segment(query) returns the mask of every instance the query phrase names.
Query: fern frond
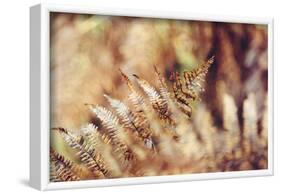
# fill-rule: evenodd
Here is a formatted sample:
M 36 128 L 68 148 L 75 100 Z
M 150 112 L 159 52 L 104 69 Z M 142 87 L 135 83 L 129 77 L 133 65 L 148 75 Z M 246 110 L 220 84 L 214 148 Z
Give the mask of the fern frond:
M 154 66 L 154 70 L 157 77 L 157 79 L 159 86 L 160 95 L 168 102 L 170 98 L 170 93 L 166 84 L 165 81 L 164 77 L 162 77 L 159 71 L 155 65 Z
M 52 161 L 50 161 L 50 176 L 49 178 L 51 182 L 60 182 L 65 181 L 61 178 L 60 178 L 57 172 L 58 171 L 56 166 L 54 162 Z
M 176 102 L 176 103 L 184 113 L 190 117 L 192 113 L 192 109 L 190 105 L 190 100 L 194 101 L 194 100 L 198 99 L 199 92 L 203 91 L 203 89 L 201 85 L 201 82 L 203 82 L 210 66 L 214 61 L 214 56 L 207 61 L 207 62 L 200 66 L 196 69 L 192 71 L 185 71 L 184 74 L 185 84 L 184 86 L 180 76 L 179 72 L 175 72 L 172 77 L 174 78 L 173 89 L 174 95 Z
M 112 141 L 118 141 L 118 135 L 121 134 L 117 129 L 120 129 L 119 119 L 110 111 L 103 107 L 99 106 L 94 106 L 96 107 L 91 106 L 91 111 L 99 118 L 103 125 L 108 131 L 108 135 L 109 134 Z
M 122 121 L 124 127 L 133 129 L 134 127 L 135 129 L 134 123 L 134 119 L 132 113 L 132 112 L 127 105 L 126 105 L 122 102 L 116 99 L 114 99 L 107 95 L 104 95 L 104 96 L 110 104 L 112 108 L 114 108 L 117 114 Z
M 76 181 L 80 180 L 80 176 L 79 178 L 75 173 L 74 168 L 77 168 L 77 166 L 72 162 L 56 152 L 51 148 L 50 150 L 51 168 L 50 176 L 50 180 L 54 182 L 69 181 Z
M 81 128 L 81 130 L 84 135 L 84 140 L 83 145 L 88 152 L 91 153 L 96 162 L 98 163 L 101 168 L 101 171 L 108 177 L 112 177 L 112 173 L 105 161 L 106 160 L 102 157 L 100 143 L 100 133 L 96 130 L 98 130 L 98 127 L 92 124 L 88 124 Z
M 181 111 L 187 115 L 189 117 L 191 117 L 192 109 L 190 105 L 189 98 L 195 99 L 195 94 L 191 93 L 192 92 L 186 91 L 184 90 L 182 82 L 178 72 L 177 71 L 174 75 L 175 81 L 174 79 L 173 88 L 174 96 L 176 103 L 179 107 Z
M 68 134 L 68 130 L 64 128 L 60 127 L 55 127 L 57 128 L 52 128 L 52 130 L 57 131 L 60 133 L 63 133 Z
M 202 88 L 201 83 L 205 81 L 205 78 L 207 73 L 210 66 L 214 61 L 214 56 L 208 60 L 208 61 L 201 65 L 197 68 L 191 71 L 186 71 L 184 72 L 185 84 L 187 88 L 195 93 L 202 91 L 204 91 L 203 86 Z
M 165 120 L 169 122 L 167 123 L 172 123 L 167 111 L 167 103 L 165 108 L 165 102 L 164 100 L 153 87 L 149 85 L 146 81 L 142 80 L 142 82 L 138 76 L 134 75 L 133 76 L 140 80 L 139 85 L 144 87 L 143 89 L 147 95 L 151 104 L 153 109 L 152 110 L 150 106 L 148 106 L 146 102 L 144 97 L 137 91 L 132 86 L 132 84 L 128 78 L 125 74 L 121 72 L 124 79 L 130 82 L 130 84 L 126 84 L 129 86 L 130 92 L 128 98 L 129 102 L 133 105 L 134 113 L 136 117 L 136 125 L 142 130 L 147 133 L 147 132 L 152 134 L 152 138 L 146 138 L 145 141 L 145 145 L 151 149 L 155 149 L 155 142 L 157 142 L 157 136 L 159 136 L 161 132 L 162 127 L 156 125 L 161 125 L 160 123 L 154 122 L 155 123 L 151 122 L 156 119 L 157 121 L 160 118 L 165 121 Z M 161 99 L 162 103 L 161 104 L 157 101 Z M 156 109 L 157 114 L 154 113 L 153 108 L 155 111 Z M 150 126 L 155 125 L 152 127 Z
M 77 133 L 80 131 L 76 132 L 78 131 L 73 131 L 73 130 L 60 127 L 54 127 L 56 128 L 52 128 L 51 130 L 59 132 L 62 136 L 67 135 L 72 137 L 75 141 L 79 142 L 83 142 L 83 138 L 81 134 Z
M 106 128 L 107 127 L 109 129 L 114 129 L 116 125 L 118 125 L 119 120 L 118 119 L 115 115 L 104 107 L 98 106 L 91 106 L 91 109 L 94 114 L 102 121 Z
M 121 171 L 117 163 L 115 158 L 112 156 L 111 151 L 112 153 L 112 148 L 110 145 L 110 140 L 107 136 L 103 135 L 98 131 L 98 127 L 92 124 L 89 124 L 82 128 L 86 142 L 93 149 L 94 149 L 97 154 L 99 159 L 99 163 L 102 163 L 104 167 L 105 166 L 108 171 L 107 176 L 110 177 L 118 177 L 121 175 Z
M 82 133 L 83 131 L 85 141 L 87 141 L 88 145 L 91 150 L 96 150 L 99 146 L 99 139 L 100 133 L 98 131 L 98 127 L 92 124 L 88 124 L 84 126 L 81 129 Z
M 84 142 L 79 142 L 70 134 L 62 134 L 63 138 L 64 138 L 65 142 L 67 142 L 70 147 L 76 150 L 77 150 L 77 154 L 80 158 L 82 163 L 84 163 L 93 174 L 95 177 L 100 178 L 104 178 L 109 176 L 108 171 L 106 167 L 104 165 L 99 156 L 99 155 L 96 154 L 94 149 L 90 149 L 92 148 Z
M 116 110 L 117 114 L 121 120 L 122 123 L 124 127 L 132 131 L 137 133 L 139 137 L 143 140 L 145 145 L 147 145 L 148 148 L 151 148 L 151 144 L 146 143 L 147 141 L 148 143 L 151 138 L 151 134 L 152 135 L 150 130 L 143 128 L 142 127 L 141 123 L 140 123 L 137 115 L 129 109 L 129 107 L 122 102 L 118 100 L 112 98 L 106 95 L 104 95 L 105 97 L 113 108 Z
M 135 124 L 141 133 L 143 133 L 143 135 L 141 136 L 145 137 L 145 143 L 147 146 L 152 148 L 153 144 L 153 143 L 150 137 L 152 133 L 152 129 L 151 129 L 149 121 L 148 121 L 146 113 L 148 109 L 144 99 L 141 94 L 138 93 L 134 88 L 130 80 L 127 75 L 125 75 L 120 69 L 120 72 L 122 76 L 126 82 L 128 86 L 130 92 L 129 93 L 128 99 L 131 104 L 133 105 L 133 111 L 135 118 Z
M 132 144 L 131 143 L 130 140 L 123 129 L 123 128 L 119 123 L 119 119 L 110 111 L 105 108 L 100 106 L 96 106 L 96 107 L 91 106 L 91 109 L 94 114 L 100 119 L 103 125 L 107 130 L 107 134 L 109 138 L 111 143 L 114 147 L 117 153 L 121 153 L 120 157 L 123 158 L 128 161 L 134 159 L 134 155 L 128 145 Z
M 161 96 L 156 90 L 153 86 L 152 86 L 146 81 L 140 78 L 136 75 L 134 73 L 134 75 L 136 78 L 138 83 L 143 90 L 146 94 L 148 96 L 149 100 L 152 105 L 153 109 L 157 112 L 160 119 L 169 122 L 167 123 L 171 123 L 171 116 L 170 118 L 171 113 L 169 112 L 168 105 L 168 101 Z
M 145 101 L 141 94 L 140 94 L 135 90 L 131 81 L 128 77 L 129 76 L 125 75 L 120 69 L 120 72 L 121 74 L 124 79 L 125 80 L 130 92 L 129 93 L 128 100 L 129 98 L 129 100 L 132 104 L 136 110 L 137 111 L 143 111 L 143 110 L 146 105 L 145 106 Z

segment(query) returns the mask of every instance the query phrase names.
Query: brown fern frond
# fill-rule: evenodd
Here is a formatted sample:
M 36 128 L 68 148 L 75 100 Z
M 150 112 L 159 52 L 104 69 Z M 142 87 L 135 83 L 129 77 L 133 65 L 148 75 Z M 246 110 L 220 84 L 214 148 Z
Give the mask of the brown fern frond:
M 52 161 L 50 161 L 50 176 L 49 178 L 51 182 L 60 182 L 65 181 L 61 178 L 60 178 L 57 172 L 58 171 L 56 166 L 54 162 Z
M 129 88 L 129 89 L 133 89 L 133 85 L 131 81 L 125 73 L 123 73 L 123 72 L 120 68 L 119 71 L 121 75 L 125 81 Z
M 187 88 L 188 89 L 196 93 L 202 91 L 204 91 L 203 86 L 202 88 L 201 83 L 205 81 L 205 77 L 211 64 L 214 62 L 214 56 L 212 56 L 208 61 L 201 65 L 199 65 L 199 67 L 191 71 L 186 71 L 184 72 L 185 84 Z
M 50 180 L 54 182 L 69 181 L 76 181 L 80 180 L 80 176 L 79 178 L 74 169 L 78 167 L 72 162 L 56 152 L 51 148 L 50 151 L 51 167 L 50 176 Z
M 132 104 L 137 111 L 143 111 L 143 110 L 146 105 L 145 106 L 145 101 L 141 94 L 140 94 L 135 90 L 131 81 L 126 74 L 125 74 L 120 70 L 119 70 L 121 74 L 124 79 L 125 80 L 130 92 L 129 93 L 128 99 Z
M 83 133 L 85 135 L 83 136 L 88 138 L 87 140 L 90 144 L 89 146 L 93 147 L 93 149 L 97 147 L 98 145 L 98 139 L 97 139 L 99 135 L 98 128 L 98 127 L 93 124 L 88 124 L 84 126 L 81 129 L 81 130 Z
M 143 128 L 142 127 L 141 123 L 137 121 L 139 120 L 137 114 L 136 114 L 129 109 L 129 107 L 122 102 L 118 100 L 112 98 L 106 95 L 104 95 L 105 97 L 113 108 L 115 109 L 117 114 L 121 120 L 122 125 L 125 127 L 125 128 L 137 133 L 137 134 L 143 141 L 145 145 L 147 145 L 148 148 L 151 148 L 151 145 L 146 143 L 147 141 L 148 143 L 150 139 L 151 141 L 151 135 L 152 135 L 150 130 Z
M 160 119 L 165 121 L 168 123 L 172 123 L 171 116 L 170 118 L 171 113 L 168 108 L 168 101 L 161 96 L 156 90 L 153 86 L 150 85 L 147 81 L 140 78 L 136 75 L 134 73 L 134 76 L 137 80 L 137 82 L 146 94 L 147 95 L 152 106 L 155 111 L 157 112 Z
M 64 128 L 60 127 L 55 127 L 57 128 L 52 128 L 52 130 L 57 131 L 61 133 L 63 133 L 68 134 L 68 130 Z
M 118 116 L 121 120 L 122 123 L 125 128 L 129 128 L 129 129 L 138 131 L 137 127 L 135 125 L 134 120 L 135 120 L 134 116 L 132 112 L 127 105 L 120 101 L 116 99 L 114 99 L 107 95 L 105 95 L 103 96 L 107 99 L 111 106 L 116 112 Z
M 76 150 L 77 150 L 77 154 L 80 158 L 81 162 L 85 164 L 87 167 L 92 173 L 96 178 L 102 178 L 109 177 L 109 173 L 107 169 L 104 165 L 100 158 L 97 154 L 94 149 L 90 149 L 92 148 L 84 141 L 82 142 L 77 141 L 72 134 L 62 134 L 63 138 L 64 138 L 65 142 L 67 142 L 70 147 Z
M 195 100 L 199 97 L 198 96 L 193 90 L 188 88 L 183 85 L 182 80 L 179 73 L 177 71 L 175 74 L 175 83 L 177 88 L 181 93 L 184 96 L 186 103 L 190 103 L 187 101 L 191 100 Z
M 110 143 L 114 146 L 115 150 L 116 153 L 120 153 L 120 158 L 124 158 L 126 162 L 127 161 L 132 160 L 134 159 L 134 155 L 128 145 L 132 144 L 131 143 L 130 140 L 127 135 L 123 128 L 119 123 L 119 121 L 117 117 L 110 111 L 105 108 L 100 106 L 95 106 L 97 107 L 91 107 L 92 112 L 100 119 L 103 125 L 107 130 L 106 134 L 110 140 Z
M 121 72 L 125 80 L 131 84 L 126 83 L 129 87 L 130 92 L 128 98 L 129 102 L 133 105 L 133 111 L 136 117 L 135 121 L 136 121 L 137 126 L 140 126 L 140 129 L 149 132 L 151 131 L 151 133 L 153 137 L 151 138 L 146 138 L 145 140 L 145 144 L 149 147 L 155 149 L 155 143 L 159 140 L 157 140 L 159 135 L 161 134 L 162 128 L 162 127 L 156 125 L 160 125 L 162 124 L 156 122 L 152 122 L 153 120 L 157 120 L 161 121 L 157 118 L 165 118 L 162 116 L 160 117 L 159 115 L 155 114 L 154 113 L 153 109 L 149 106 L 147 104 L 144 97 L 133 87 L 131 82 L 127 76 L 123 73 Z M 142 82 L 146 82 L 143 80 L 144 81 L 140 81 L 139 85 L 142 84 L 143 85 L 145 89 L 142 89 L 146 92 L 144 93 L 150 93 L 146 95 L 149 97 L 149 100 L 152 105 L 152 108 L 155 108 L 156 110 L 160 110 L 159 108 L 159 104 L 155 104 L 158 103 L 156 99 L 162 99 L 164 103 L 165 103 L 162 97 L 157 93 L 155 89 L 147 83 L 148 82 L 144 83 Z M 166 115 L 165 119 L 168 120 L 168 123 L 172 123 L 171 119 Z M 134 75 L 133 76 L 137 78 L 138 76 Z M 154 127 L 151 127 L 152 124 L 154 124 Z M 158 97 L 154 96 L 156 95 L 160 96 Z M 159 113 L 160 111 L 155 111 Z M 163 111 L 162 107 L 161 111 Z M 154 102 L 154 107 L 153 105 Z
M 157 79 L 159 86 L 160 95 L 168 102 L 170 99 L 170 93 L 167 85 L 166 85 L 164 77 L 162 77 L 157 67 L 154 64 L 154 70 L 157 77 Z
M 185 113 L 188 117 L 191 117 L 192 109 L 189 102 L 190 98 L 195 99 L 195 95 L 192 93 L 183 89 L 183 85 L 180 77 L 178 72 L 177 72 L 173 74 L 175 79 L 173 85 L 173 89 L 175 101 L 176 103 L 179 107 L 181 111 Z
M 124 134 L 122 128 L 121 130 L 122 126 L 119 123 L 119 119 L 110 111 L 108 110 L 104 107 L 98 106 L 94 106 L 96 107 L 91 106 L 91 111 L 99 118 L 102 123 L 102 124 L 107 130 L 108 134 L 110 138 L 113 143 L 119 141 L 119 139 L 126 141 L 125 137 L 123 136 Z
M 51 130 L 56 131 L 63 135 L 68 135 L 72 137 L 74 139 L 76 139 L 74 140 L 78 142 L 82 142 L 84 141 L 82 135 L 77 133 L 77 131 L 75 131 L 68 129 L 60 127 L 54 127 L 56 128 L 52 128 Z
M 84 134 L 84 140 L 83 145 L 86 150 L 90 153 L 96 162 L 100 167 L 100 169 L 105 176 L 108 177 L 115 177 L 114 173 L 112 171 L 107 164 L 105 160 L 100 152 L 100 149 L 98 150 L 100 142 L 99 139 L 99 132 L 97 131 L 98 127 L 92 124 L 88 124 L 81 129 Z
M 153 143 L 150 137 L 152 133 L 152 128 L 151 130 L 150 124 L 147 118 L 146 112 L 148 112 L 148 108 L 142 95 L 137 92 L 133 86 L 127 75 L 126 75 L 120 70 L 122 76 L 126 82 L 128 86 L 130 92 L 129 93 L 128 99 L 129 101 L 133 106 L 133 113 L 135 117 L 135 124 L 141 133 L 143 133 L 143 137 L 149 137 L 145 139 L 145 141 L 148 147 L 152 147 L 153 145 Z
M 111 177 L 119 177 L 121 173 L 121 170 L 115 158 L 113 157 L 112 152 L 112 148 L 110 145 L 110 139 L 105 135 L 100 133 L 95 125 L 91 124 L 87 125 L 81 129 L 83 132 L 85 139 L 87 143 L 89 147 L 90 145 L 91 149 L 95 149 L 95 152 L 99 155 L 100 161 L 100 163 L 104 163 L 103 164 L 109 172 L 108 175 Z
M 211 57 L 207 62 L 200 66 L 196 69 L 192 71 L 185 71 L 184 74 L 185 84 L 184 86 L 180 76 L 179 72 L 175 72 L 172 77 L 174 82 L 173 85 L 173 90 L 176 103 L 184 113 L 190 117 L 192 113 L 192 109 L 190 105 L 191 101 L 198 99 L 199 92 L 203 91 L 201 84 L 204 80 L 210 66 L 214 61 L 214 57 Z

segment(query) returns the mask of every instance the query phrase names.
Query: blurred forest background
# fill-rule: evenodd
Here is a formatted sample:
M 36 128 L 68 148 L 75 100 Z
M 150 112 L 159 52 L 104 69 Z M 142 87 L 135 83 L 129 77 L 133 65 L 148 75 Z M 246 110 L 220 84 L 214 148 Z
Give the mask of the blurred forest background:
M 210 67 L 205 84 L 205 91 L 201 96 L 202 100 L 195 105 L 191 119 L 194 125 L 200 128 L 215 126 L 216 130 L 230 130 L 234 128 L 243 129 L 252 122 L 258 133 L 267 133 L 267 93 L 268 87 L 267 42 L 267 26 L 263 25 L 211 22 L 143 18 L 102 16 L 60 13 L 52 13 L 51 20 L 51 98 L 52 102 L 51 113 L 51 127 L 61 126 L 66 128 L 77 129 L 87 122 L 95 123 L 95 119 L 84 104 L 86 103 L 97 104 L 107 106 L 103 94 L 108 94 L 118 99 L 124 99 L 127 95 L 128 90 L 122 79 L 118 70 L 120 68 L 129 75 L 135 73 L 152 84 L 157 81 L 153 69 L 153 65 L 157 66 L 169 85 L 169 78 L 172 72 L 177 71 L 192 70 L 211 56 L 215 56 L 215 62 Z M 245 123 L 244 117 L 252 118 L 251 122 Z

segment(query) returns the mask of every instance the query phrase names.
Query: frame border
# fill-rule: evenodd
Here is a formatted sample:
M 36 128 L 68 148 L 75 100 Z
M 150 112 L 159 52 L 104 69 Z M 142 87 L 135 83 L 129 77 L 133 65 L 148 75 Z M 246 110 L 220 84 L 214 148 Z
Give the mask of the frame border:
M 72 6 L 49 4 L 40 4 L 30 7 L 30 102 L 30 185 L 39 190 L 50 190 L 75 188 L 98 187 L 124 185 L 162 183 L 168 182 L 191 181 L 216 179 L 235 178 L 263 176 L 270 176 L 274 174 L 273 163 L 273 131 L 274 133 L 273 125 L 274 117 L 273 104 L 274 100 L 273 85 L 273 18 L 258 18 L 226 16 L 218 15 L 194 14 L 183 12 L 175 12 L 155 10 L 149 10 L 127 9 L 111 7 L 76 6 Z M 139 177 L 108 179 L 79 181 L 71 182 L 49 182 L 49 153 L 50 137 L 49 133 L 50 125 L 50 47 L 50 12 L 57 12 L 104 15 L 156 18 L 186 20 L 219 22 L 240 23 L 255 24 L 263 24 L 268 26 L 268 113 L 268 169 L 262 170 L 237 171 L 229 172 L 202 173 L 181 175 L 153 176 L 154 177 Z

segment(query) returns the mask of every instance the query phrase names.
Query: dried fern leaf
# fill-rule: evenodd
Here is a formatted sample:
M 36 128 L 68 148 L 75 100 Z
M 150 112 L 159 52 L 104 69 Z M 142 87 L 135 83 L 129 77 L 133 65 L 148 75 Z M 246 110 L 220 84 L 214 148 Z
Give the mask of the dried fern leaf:
M 106 128 L 111 141 L 113 142 L 111 143 L 119 142 L 119 140 L 126 142 L 126 136 L 123 130 L 121 125 L 119 124 L 119 120 L 112 112 L 108 110 L 104 107 L 98 106 L 91 106 L 91 111 L 99 118 L 102 123 L 102 125 Z
M 60 127 L 56 127 L 58 128 L 52 128 L 52 130 L 57 131 L 61 134 L 64 135 L 68 135 L 72 137 L 74 139 L 76 140 L 74 141 L 80 142 L 82 141 L 83 143 L 83 138 L 81 134 L 77 134 L 79 133 L 79 131 L 75 131 L 68 129 Z
M 184 72 L 185 84 L 188 90 L 193 91 L 191 92 L 197 93 L 201 91 L 205 91 L 204 90 L 201 84 L 201 83 L 205 81 L 205 78 L 207 73 L 210 66 L 214 61 L 214 56 L 208 60 L 208 61 L 201 65 L 197 68 L 191 71 L 186 71 Z
M 178 72 L 177 72 L 174 74 L 175 80 L 173 84 L 173 91 L 176 104 L 179 106 L 180 110 L 184 113 L 189 117 L 191 117 L 192 112 L 192 108 L 191 108 L 189 100 L 194 98 L 195 100 L 195 97 L 192 92 L 191 94 L 189 91 L 185 91 L 183 88 L 182 82 L 181 80 Z
M 137 92 L 134 88 L 132 83 L 128 77 L 129 76 L 125 75 L 120 69 L 120 72 L 122 76 L 126 82 L 127 85 L 130 91 L 129 94 L 128 98 L 137 110 L 143 109 L 143 106 L 145 106 L 145 101 L 142 96 L 142 95 Z
M 122 76 L 126 82 L 127 85 L 129 89 L 129 94 L 128 98 L 129 102 L 133 105 L 133 111 L 135 118 L 135 124 L 145 134 L 149 135 L 150 136 L 152 132 L 152 130 L 150 126 L 150 122 L 148 121 L 146 112 L 148 112 L 148 107 L 145 103 L 145 101 L 141 94 L 138 93 L 134 88 L 130 80 L 127 75 L 126 75 L 120 70 Z M 145 142 L 148 147 L 152 147 L 153 145 L 153 143 L 151 139 L 146 137 Z
M 104 95 L 105 97 L 113 108 L 117 111 L 116 112 L 120 119 L 123 126 L 127 129 L 131 130 L 132 132 L 136 132 L 138 136 L 142 139 L 145 145 L 147 145 L 148 148 L 151 148 L 151 145 L 145 142 L 149 142 L 150 139 L 151 141 L 151 135 L 152 135 L 150 130 L 143 128 L 142 124 L 139 122 L 137 121 L 139 120 L 137 115 L 129 109 L 129 107 L 122 102 L 116 99 L 114 99 L 106 95 Z
M 156 74 L 158 83 L 159 85 L 159 87 L 160 95 L 166 100 L 167 104 L 170 98 L 170 93 L 168 88 L 165 82 L 165 81 L 164 77 L 162 77 L 157 67 L 155 66 L 154 65 L 154 70 Z
M 88 142 L 92 148 L 92 149 L 96 149 L 99 145 L 98 140 L 99 132 L 97 131 L 98 127 L 92 124 L 88 124 L 84 126 L 81 129 L 81 130 L 86 138 L 85 138 Z
M 128 98 L 129 102 L 133 105 L 134 111 L 137 115 L 140 120 L 139 122 L 143 127 L 144 128 L 149 128 L 149 123 L 146 118 L 145 111 L 146 109 L 147 111 L 147 106 L 145 103 L 145 101 L 142 95 L 137 92 L 133 86 L 133 85 L 127 75 L 126 75 L 120 70 L 122 76 L 126 82 L 127 85 L 129 89 L 129 93 Z
M 80 177 L 77 176 L 74 169 L 78 167 L 72 162 L 56 152 L 51 148 L 50 150 L 51 166 L 50 181 L 54 182 L 67 181 L 76 181 L 80 180 Z
M 175 128 L 176 124 L 177 117 L 175 115 L 176 112 L 178 111 L 175 104 L 168 87 L 165 81 L 165 79 L 161 74 L 156 66 L 154 66 L 154 70 L 157 77 L 157 81 L 160 94 L 162 97 L 166 102 L 168 107 L 169 117 L 170 119 L 168 120 L 169 124 Z
M 176 102 L 176 103 L 185 114 L 189 117 L 191 117 L 192 111 L 190 104 L 191 99 L 192 101 L 198 99 L 199 92 L 203 91 L 203 87 L 201 86 L 201 82 L 205 81 L 205 77 L 211 64 L 212 64 L 214 60 L 214 56 L 207 61 L 207 62 L 200 66 L 196 69 L 192 71 L 185 71 L 184 73 L 185 85 L 183 85 L 180 75 L 178 72 L 174 73 L 172 77 L 174 77 L 173 90 L 174 95 Z
M 176 86 L 178 91 L 185 96 L 186 99 L 186 104 L 187 102 L 187 101 L 192 100 L 196 100 L 198 97 L 197 93 L 195 93 L 195 91 L 189 88 L 184 86 L 181 79 L 180 75 L 177 71 L 175 74 L 175 80 Z
M 130 89 L 129 100 L 133 106 L 136 117 L 136 122 L 142 129 L 147 130 L 152 132 L 152 139 L 145 139 L 145 144 L 149 147 L 153 148 L 155 151 L 157 144 L 158 140 L 157 140 L 163 131 L 163 127 L 161 121 L 166 120 L 171 125 L 172 121 L 169 114 L 167 105 L 165 101 L 153 87 L 144 80 L 140 79 L 138 76 L 134 75 L 136 78 L 138 83 L 147 95 L 150 103 L 152 104 L 152 107 L 148 106 L 147 105 L 144 97 L 135 90 L 127 76 L 123 72 L 124 79 L 130 82 L 128 85 Z M 158 102 L 160 99 L 161 103 Z M 164 117 L 163 115 L 164 112 Z
M 172 121 L 170 116 L 171 114 L 168 108 L 168 101 L 156 91 L 156 89 L 147 82 L 147 81 L 140 78 L 136 75 L 134 74 L 135 78 L 136 76 L 137 81 L 140 86 L 144 91 L 148 97 L 151 104 L 153 108 L 157 112 L 160 119 L 166 121 L 167 123 L 171 123 Z
M 64 181 L 63 179 L 59 177 L 57 171 L 55 163 L 52 161 L 50 161 L 50 182 L 60 182 Z
M 115 159 L 111 154 L 111 146 L 109 146 L 109 140 L 98 132 L 98 127 L 92 124 L 89 124 L 81 128 L 88 146 L 91 147 L 88 149 L 94 150 L 96 157 L 97 157 L 100 164 L 103 164 L 104 168 L 106 168 L 108 172 L 107 173 L 107 177 L 120 177 L 121 173 L 120 169 Z
M 96 107 L 91 106 L 91 109 L 94 114 L 100 119 L 103 125 L 107 130 L 107 135 L 110 140 L 110 142 L 113 146 L 115 150 L 116 153 L 120 153 L 120 158 L 122 158 L 126 161 L 129 161 L 134 159 L 134 155 L 129 146 L 131 144 L 130 140 L 127 135 L 123 128 L 119 123 L 119 121 L 117 117 L 111 112 L 105 108 L 100 106 L 94 106 Z
M 76 150 L 77 150 L 77 155 L 80 157 L 82 164 L 83 162 L 92 173 L 96 178 L 104 178 L 108 176 L 108 171 L 104 165 L 101 161 L 98 155 L 94 152 L 88 144 L 83 141 L 77 141 L 77 140 L 73 134 L 67 133 L 69 134 L 62 134 L 63 138 L 64 138 L 65 142 L 67 142 L 70 147 Z
M 56 127 L 58 128 L 52 128 L 52 130 L 57 131 L 61 133 L 63 133 L 68 134 L 68 130 L 64 128 L 60 127 Z
M 81 130 L 84 135 L 84 140 L 83 145 L 88 152 L 91 153 L 92 156 L 99 165 L 102 168 L 100 169 L 106 177 L 116 177 L 117 175 L 112 171 L 104 158 L 101 153 L 101 149 L 104 149 L 101 147 L 100 135 L 98 131 L 97 132 L 98 127 L 92 124 L 88 124 L 81 128 Z

